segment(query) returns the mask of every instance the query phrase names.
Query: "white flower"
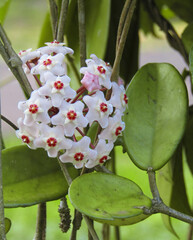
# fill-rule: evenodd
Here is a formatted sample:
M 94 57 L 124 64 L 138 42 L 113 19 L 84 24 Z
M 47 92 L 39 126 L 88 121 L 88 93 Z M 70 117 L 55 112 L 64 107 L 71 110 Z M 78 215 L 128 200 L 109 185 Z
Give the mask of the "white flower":
M 94 150 L 90 149 L 90 147 L 89 146 L 91 141 L 89 137 L 85 136 L 80 141 L 76 142 L 74 142 L 71 148 L 72 149 L 67 150 L 64 154 L 59 157 L 60 160 L 65 163 L 70 162 L 76 167 L 74 168 L 82 168 L 85 163 L 90 160 L 91 161 L 95 159 L 97 154 L 98 153 Z
M 106 140 L 115 142 L 117 138 L 117 137 L 121 135 L 123 130 L 125 129 L 125 123 L 121 120 L 122 114 L 119 110 L 117 110 L 115 115 L 114 116 L 109 118 L 109 123 L 108 127 L 103 130 L 99 136 L 99 139 L 104 139 Z
M 43 98 L 39 95 L 37 90 L 34 90 L 31 95 L 30 99 L 29 99 L 26 101 L 22 101 L 18 103 L 18 108 L 23 111 L 24 111 L 25 116 L 24 119 L 24 124 L 29 126 L 33 124 L 35 122 L 33 121 L 40 122 L 48 123 L 50 122 L 50 118 L 48 114 L 48 110 L 52 107 L 50 99 Z
M 39 94 L 44 96 L 48 96 L 51 98 L 52 104 L 53 106 L 58 107 L 59 107 L 64 99 L 73 98 L 76 96 L 76 91 L 75 91 L 69 86 L 70 80 L 70 78 L 66 75 L 59 77 L 61 76 L 56 76 L 54 75 L 50 72 L 46 72 L 44 75 L 44 77 L 46 81 L 45 85 L 44 85 L 38 89 Z
M 64 126 L 64 132 L 66 136 L 72 136 L 74 133 L 76 127 L 86 127 L 88 123 L 88 120 L 83 116 L 83 112 L 84 105 L 82 102 L 78 101 L 72 104 L 69 103 L 65 101 L 63 101 L 60 107 L 60 110 L 58 114 L 52 117 L 51 122 L 52 120 L 52 124 L 56 125 L 60 125 Z
M 92 168 L 99 164 L 102 164 L 111 158 L 110 157 L 109 155 L 114 146 L 114 144 L 112 142 L 106 143 L 106 141 L 102 139 L 100 139 L 96 147 L 95 148 L 96 152 L 97 150 L 97 155 L 95 159 L 93 160 L 90 159 L 86 164 L 85 166 L 88 168 Z
M 72 49 L 64 46 L 65 44 L 66 43 L 61 43 L 55 40 L 51 42 L 47 42 L 45 43 L 47 46 L 42 47 L 38 49 L 41 53 L 42 54 L 47 54 L 58 53 L 62 53 L 64 55 L 68 54 L 72 54 L 75 52 Z
M 113 82 L 112 85 L 112 93 L 111 97 L 109 101 L 111 104 L 122 112 L 125 110 L 128 100 L 128 99 L 125 92 L 124 86 L 122 85 L 119 86 L 117 83 Z
M 64 64 L 64 55 L 61 53 L 59 53 L 54 56 L 52 56 L 45 54 L 39 59 L 38 64 L 31 69 L 31 73 L 34 74 L 40 74 L 40 80 L 43 84 L 46 80 L 44 74 L 49 71 L 53 73 L 54 75 L 59 76 L 66 74 L 66 70 Z
M 71 140 L 64 137 L 64 130 L 62 126 L 50 127 L 47 125 L 43 124 L 42 123 L 40 127 L 41 133 L 40 137 L 36 138 L 34 142 L 34 145 L 38 148 L 43 148 L 48 152 L 48 156 L 51 157 L 56 157 L 58 153 L 58 151 L 63 149 L 67 149 L 71 148 L 72 144 L 72 142 Z
M 108 89 L 112 88 L 111 87 L 111 82 L 110 77 L 111 79 L 112 70 L 110 66 L 101 59 L 99 59 L 96 55 L 92 54 L 89 56 L 93 59 L 87 59 L 86 61 L 87 67 L 82 67 L 80 70 L 81 73 L 84 74 L 87 72 L 91 73 L 92 74 L 97 75 L 99 78 L 99 83 L 100 85 L 105 87 Z
M 87 115 L 86 113 L 86 117 L 91 125 L 94 121 L 98 121 L 102 128 L 106 128 L 108 126 L 108 122 L 109 116 L 113 111 L 113 107 L 105 98 L 103 92 L 99 91 L 97 91 L 94 95 L 90 96 L 85 96 L 83 97 L 83 101 L 85 102 L 89 109 Z
M 32 124 L 30 127 L 25 125 L 23 122 L 22 118 L 19 118 L 17 122 L 18 124 L 19 129 L 17 131 L 16 129 L 16 134 L 18 138 L 19 138 L 30 147 L 30 148 L 35 149 L 34 143 L 34 139 L 36 139 L 39 135 L 39 124 L 37 123 Z
M 40 56 L 40 51 L 36 50 L 37 51 L 30 51 L 32 50 L 31 48 L 26 50 L 21 50 L 18 54 L 21 59 L 23 63 L 25 63 L 30 60 L 37 58 L 41 57 Z

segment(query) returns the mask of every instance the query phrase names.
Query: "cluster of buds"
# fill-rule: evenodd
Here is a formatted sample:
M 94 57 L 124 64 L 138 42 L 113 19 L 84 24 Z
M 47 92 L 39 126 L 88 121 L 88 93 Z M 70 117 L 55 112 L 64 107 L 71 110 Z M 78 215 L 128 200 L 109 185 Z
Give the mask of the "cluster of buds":
M 18 119 L 18 124 L 19 130 L 16 131 L 16 135 L 26 144 L 32 149 L 43 148 L 47 151 L 49 157 L 58 157 L 63 163 L 70 162 L 77 168 L 81 168 L 84 166 L 88 168 L 92 168 L 99 164 L 102 164 L 110 159 L 109 155 L 118 136 L 120 136 L 125 126 L 122 120 L 122 116 L 127 104 L 127 98 L 124 87 L 110 80 L 112 71 L 111 67 L 105 62 L 92 54 L 90 59 L 85 60 L 87 66 L 79 69 L 83 76 L 81 83 L 81 87 L 75 91 L 70 86 L 71 79 L 67 76 L 67 70 L 65 60 L 65 54 L 73 54 L 73 50 L 56 41 L 53 41 L 35 51 L 27 50 L 19 52 L 25 71 L 31 73 L 35 78 L 39 84 L 39 88 L 32 92 L 30 98 L 26 101 L 19 102 L 18 108 L 24 112 L 24 117 Z M 95 136 L 91 138 L 88 133 L 90 128 L 96 129 Z

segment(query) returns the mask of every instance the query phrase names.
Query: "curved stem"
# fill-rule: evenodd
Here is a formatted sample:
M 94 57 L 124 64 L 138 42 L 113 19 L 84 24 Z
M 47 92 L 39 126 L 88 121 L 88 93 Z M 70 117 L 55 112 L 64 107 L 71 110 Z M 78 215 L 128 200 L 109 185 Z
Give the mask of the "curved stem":
M 123 30 L 122 29 L 120 40 L 118 40 L 118 44 L 117 48 L 116 55 L 113 67 L 111 79 L 112 81 L 116 81 L 118 80 L 119 72 L 120 62 L 122 57 L 123 51 L 125 44 L 126 40 L 130 25 L 133 14 L 136 4 L 136 0 L 132 0 L 131 2 L 128 0 L 127 0 L 124 6 L 123 11 L 127 10 L 127 14 L 125 20 L 123 28 L 121 27 Z M 122 21 L 121 24 L 122 26 Z M 125 13 L 124 14 L 125 16 Z
M 147 215 L 158 213 L 162 213 L 188 223 L 193 224 L 193 217 L 182 213 L 165 205 L 160 197 L 156 182 L 155 173 L 152 169 L 151 167 L 147 172 L 148 172 L 149 181 L 151 190 L 153 196 L 152 205 L 150 209 L 143 207 L 142 208 L 145 214 L 149 214 Z
M 9 125 L 15 130 L 18 130 L 18 127 L 8 119 L 4 116 L 2 115 L 1 114 L 1 119 L 7 123 Z
M 57 41 L 62 42 L 63 42 L 64 38 L 65 23 L 66 23 L 67 14 L 69 2 L 69 0 L 62 0 L 60 14 L 58 25 L 57 38 L 56 37 Z

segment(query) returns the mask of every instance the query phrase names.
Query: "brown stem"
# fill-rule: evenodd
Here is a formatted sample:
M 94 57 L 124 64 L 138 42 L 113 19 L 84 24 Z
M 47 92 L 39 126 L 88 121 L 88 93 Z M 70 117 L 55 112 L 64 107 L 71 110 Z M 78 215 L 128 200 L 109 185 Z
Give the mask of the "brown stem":
M 78 0 L 78 15 L 79 31 L 79 37 L 80 53 L 80 59 L 81 67 L 86 66 L 85 59 L 86 61 L 86 32 L 85 15 L 85 1 L 83 0 Z
M 38 206 L 37 222 L 36 227 L 36 232 L 34 240 L 45 240 L 46 238 L 46 203 L 40 203 Z

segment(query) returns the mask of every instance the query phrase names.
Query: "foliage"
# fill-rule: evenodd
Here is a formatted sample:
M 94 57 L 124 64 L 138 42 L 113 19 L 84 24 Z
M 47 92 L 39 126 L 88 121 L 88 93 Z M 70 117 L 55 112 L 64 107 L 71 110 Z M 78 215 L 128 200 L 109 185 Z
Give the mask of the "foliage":
M 121 145 L 123 150 L 139 169 L 147 172 L 152 195 L 152 199 L 146 196 L 138 185 L 133 181 L 116 174 L 116 167 L 121 160 L 112 153 L 110 162 L 89 169 L 84 167 L 80 172 L 71 165 L 66 165 L 56 158 L 50 158 L 44 150 L 33 150 L 25 146 L 19 146 L 3 149 L 3 140 L 1 136 L 2 155 L 0 162 L 0 183 L 3 188 L 3 194 L 0 190 L 0 239 L 4 239 L 11 226 L 11 220 L 4 217 L 4 208 L 11 207 L 27 206 L 38 204 L 38 210 L 36 234 L 34 240 L 45 239 L 46 214 L 45 203 L 52 200 L 60 199 L 61 231 L 68 231 L 61 226 L 70 224 L 68 207 L 64 197 L 68 195 L 75 210 L 71 238 L 76 239 L 77 232 L 80 227 L 82 215 L 89 231 L 89 239 L 98 239 L 93 222 L 99 222 L 103 224 L 103 239 L 109 239 L 109 225 L 116 226 L 116 239 L 120 239 L 119 232 L 119 226 L 135 224 L 155 213 L 164 213 L 163 220 L 167 229 L 178 238 L 178 232 L 171 222 L 171 216 L 193 225 L 193 211 L 190 203 L 193 199 L 188 199 L 188 194 L 190 190 L 185 183 L 185 177 L 184 164 L 193 173 L 192 145 L 193 139 L 193 122 L 192 107 L 188 103 L 188 93 L 184 78 L 190 77 L 193 90 L 193 50 L 192 17 L 193 8 L 191 0 L 178 1 L 166 0 L 123 1 L 109 0 L 92 1 L 84 0 L 59 1 L 49 0 L 50 8 L 43 22 L 38 44 L 39 48 L 46 42 L 65 40 L 68 47 L 72 48 L 75 52 L 74 56 L 65 58 L 73 87 L 77 88 L 80 84 L 81 75 L 77 69 L 84 66 L 85 60 L 93 53 L 111 64 L 112 68 L 111 80 L 119 82 L 123 81 L 127 88 L 125 98 L 127 105 L 123 118 L 125 125 L 125 129 L 114 145 Z M 188 68 L 181 74 L 173 65 L 166 63 L 149 63 L 138 70 L 139 50 L 139 31 L 143 30 L 145 34 L 151 34 L 156 35 L 154 29 L 156 23 L 165 34 L 169 44 L 180 53 L 184 60 L 184 69 L 188 63 Z M 30 96 L 32 88 L 21 66 L 21 62 L 11 45 L 1 24 L 0 26 L 0 53 L 20 85 L 26 97 Z M 187 21 L 187 26 L 181 36 L 178 35 L 170 21 L 170 16 Z M 85 129 L 86 134 L 94 145 L 97 136 L 102 131 L 98 123 L 94 122 L 90 128 Z M 3 25 L 11 0 L 0 3 L 0 21 Z M 5 121 L 16 130 L 18 129 L 11 121 L 2 116 Z M 106 88 L 106 100 L 110 96 Z M 162 12 L 167 8 L 168 10 L 163 17 Z M 192 228 L 191 226 L 189 234 L 191 240 Z M 155 177 L 156 172 L 158 177 L 158 185 Z M 36 77 L 37 83 L 40 78 Z

